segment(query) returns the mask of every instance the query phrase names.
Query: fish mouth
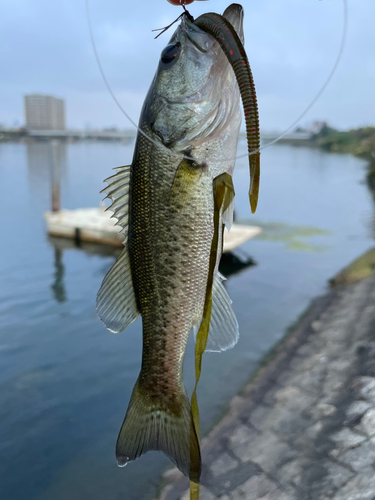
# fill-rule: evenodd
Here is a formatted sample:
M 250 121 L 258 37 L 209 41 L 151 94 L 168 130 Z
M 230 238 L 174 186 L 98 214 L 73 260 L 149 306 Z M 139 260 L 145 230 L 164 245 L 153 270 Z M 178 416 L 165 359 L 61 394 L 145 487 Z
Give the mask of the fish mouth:
M 243 45 L 244 43 L 244 32 L 243 28 L 244 10 L 241 4 L 232 4 L 227 7 L 222 16 L 227 19 L 236 31 Z M 184 17 L 182 21 L 182 25 L 184 30 L 186 34 L 189 39 L 197 49 L 204 53 L 208 52 L 209 48 L 198 42 L 194 37 L 191 32 L 202 32 L 202 30 L 195 26 L 193 22 L 189 17 Z

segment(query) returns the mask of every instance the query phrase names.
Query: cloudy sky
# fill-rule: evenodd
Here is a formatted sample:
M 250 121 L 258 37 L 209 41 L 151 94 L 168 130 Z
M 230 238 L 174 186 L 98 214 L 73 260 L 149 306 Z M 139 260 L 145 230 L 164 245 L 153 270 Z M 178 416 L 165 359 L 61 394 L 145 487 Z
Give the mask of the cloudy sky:
M 27 93 L 49 93 L 66 99 L 68 127 L 113 127 L 128 128 L 132 127 L 113 101 L 102 81 L 90 43 L 86 17 L 85 0 L 63 0 L 56 2 L 49 0 L 0 0 L 0 124 L 8 126 L 24 123 L 22 96 Z M 343 0 L 242 0 L 245 11 L 245 26 L 246 46 L 257 89 L 262 129 L 282 130 L 288 127 L 306 108 L 326 79 L 335 61 L 340 44 L 343 22 Z M 122 105 L 136 122 L 145 95 L 157 65 L 160 52 L 172 34 L 172 30 L 155 41 L 151 30 L 166 25 L 179 15 L 181 9 L 161 0 L 90 0 L 92 24 L 99 55 L 108 80 Z M 317 119 L 324 120 L 341 129 L 375 124 L 375 0 L 348 0 L 348 27 L 345 51 L 337 71 L 324 94 L 302 121 L 303 126 Z M 188 8 L 194 17 L 205 11 L 223 12 L 229 0 L 210 0 L 193 4 Z

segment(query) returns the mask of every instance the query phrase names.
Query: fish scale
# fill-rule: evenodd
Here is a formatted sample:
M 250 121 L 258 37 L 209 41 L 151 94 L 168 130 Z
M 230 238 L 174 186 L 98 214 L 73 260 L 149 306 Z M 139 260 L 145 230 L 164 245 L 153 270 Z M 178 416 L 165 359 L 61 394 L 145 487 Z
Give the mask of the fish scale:
M 161 450 L 195 483 L 199 483 L 201 468 L 196 390 L 193 394 L 191 408 L 184 387 L 182 374 L 184 357 L 191 329 L 197 334 L 198 381 L 203 350 L 222 351 L 233 347 L 238 339 L 238 325 L 218 269 L 222 246 L 223 223 L 230 227 L 233 219 L 233 186 L 231 181 L 241 119 L 240 96 L 235 74 L 222 49 L 212 36 L 202 30 L 186 15 L 162 54 L 157 71 L 143 106 L 132 165 L 118 168 L 116 174 L 109 178 L 105 191 L 112 202 L 110 209 L 118 220 L 124 239 L 124 249 L 104 279 L 97 297 L 97 310 L 100 318 L 110 330 L 118 334 L 141 314 L 143 339 L 142 364 L 116 444 L 116 459 L 121 467 L 151 450 Z M 241 5 L 233 4 L 223 13 L 232 31 L 237 30 L 236 45 L 243 39 L 242 21 L 243 11 Z M 204 18 L 209 21 L 210 13 Z
M 202 314 L 209 263 L 210 247 L 213 231 L 213 207 L 212 182 L 207 172 L 199 168 L 188 167 L 175 178 L 181 159 L 167 152 L 163 154 L 164 147 L 157 148 L 141 136 L 134 157 L 149 159 L 142 163 L 137 160 L 132 169 L 132 190 L 131 209 L 133 227 L 129 235 L 129 250 L 134 286 L 140 312 L 143 319 L 143 336 L 144 340 L 142 368 L 139 380 L 140 387 L 146 387 L 152 397 L 158 397 L 162 403 L 181 397 L 183 359 L 189 334 L 193 325 Z M 196 219 L 194 226 L 190 218 Z M 161 166 L 164 174 L 160 177 Z M 188 265 L 194 262 L 194 268 Z M 143 252 L 137 250 L 142 246 Z

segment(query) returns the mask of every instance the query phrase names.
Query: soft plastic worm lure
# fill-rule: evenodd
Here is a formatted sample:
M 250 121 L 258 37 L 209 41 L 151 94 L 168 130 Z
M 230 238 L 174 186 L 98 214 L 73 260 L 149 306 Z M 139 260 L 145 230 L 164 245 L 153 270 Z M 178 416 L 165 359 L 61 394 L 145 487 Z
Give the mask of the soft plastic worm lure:
M 228 20 L 222 16 L 216 13 L 206 13 L 197 18 L 193 23 L 197 27 L 211 35 L 219 44 L 226 55 L 234 71 L 237 80 L 244 109 L 248 149 L 248 152 L 258 151 L 254 154 L 249 155 L 250 179 L 250 185 L 249 196 L 252 213 L 256 211 L 258 199 L 260 175 L 260 137 L 258 108 L 254 81 L 246 53 L 242 43 L 235 30 Z

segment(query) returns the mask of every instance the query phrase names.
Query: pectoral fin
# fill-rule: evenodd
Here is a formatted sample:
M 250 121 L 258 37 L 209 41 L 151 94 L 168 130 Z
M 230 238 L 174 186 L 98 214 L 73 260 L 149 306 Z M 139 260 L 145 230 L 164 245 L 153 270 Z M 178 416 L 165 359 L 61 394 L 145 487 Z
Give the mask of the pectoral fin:
M 201 170 L 198 165 L 193 160 L 183 159 L 179 165 L 177 169 L 173 183 L 171 188 L 170 199 L 170 203 L 176 196 L 181 200 L 191 197 L 195 190 L 196 186 L 201 174 Z
M 228 231 L 230 230 L 233 223 L 234 215 L 234 198 L 233 198 L 229 205 L 222 215 L 222 221 L 225 225 Z
M 97 295 L 96 306 L 98 316 L 109 330 L 115 333 L 121 332 L 138 317 L 139 313 L 137 308 L 131 273 L 128 249 L 129 248 L 125 247 L 113 266 L 107 274 L 104 279 Z
M 227 350 L 233 347 L 238 342 L 239 334 L 238 323 L 231 305 L 232 302 L 223 284 L 225 278 L 218 274 L 215 278 L 212 291 L 212 307 L 209 331 L 205 352 L 219 352 Z M 194 333 L 195 339 L 198 328 L 194 326 Z

